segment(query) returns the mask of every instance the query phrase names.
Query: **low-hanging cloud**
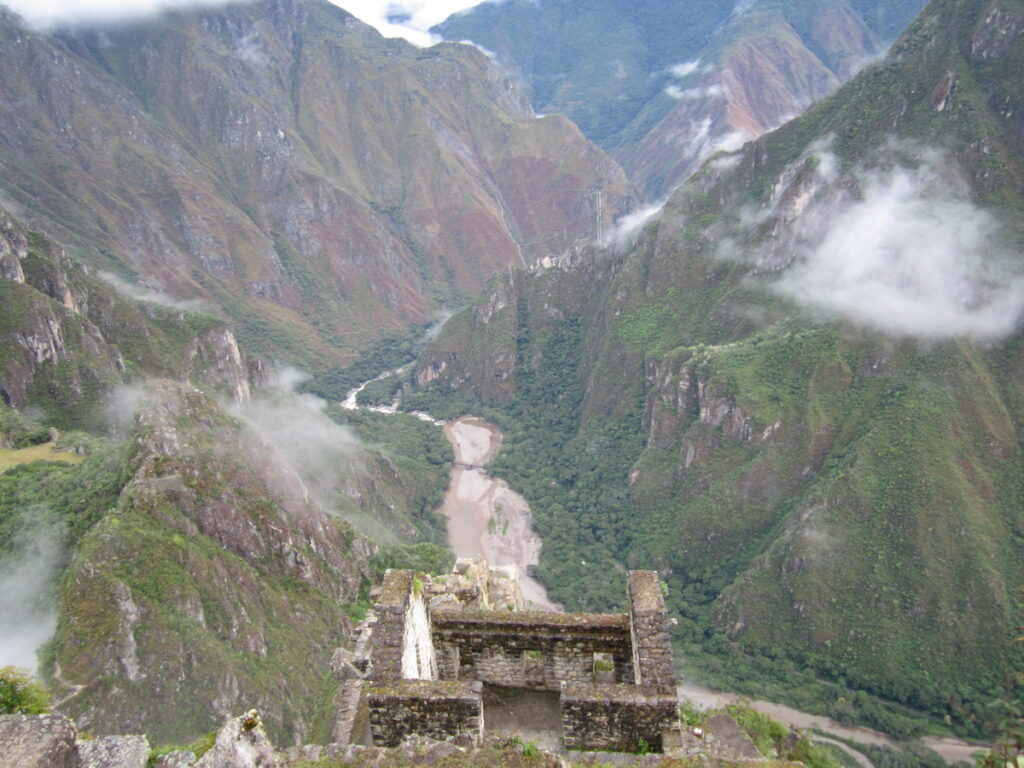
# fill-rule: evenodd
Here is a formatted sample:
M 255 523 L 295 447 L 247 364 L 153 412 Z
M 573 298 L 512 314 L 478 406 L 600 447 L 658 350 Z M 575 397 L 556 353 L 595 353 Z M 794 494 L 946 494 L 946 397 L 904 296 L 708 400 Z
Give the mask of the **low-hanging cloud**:
M 67 24 L 96 23 L 137 19 L 154 15 L 166 10 L 194 6 L 211 6 L 225 4 L 231 0 L 5 0 L 5 4 L 32 25 L 39 28 L 48 28 Z
M 37 653 L 40 647 L 51 638 L 56 628 L 57 615 L 53 586 L 63 546 L 63 528 L 58 522 L 48 519 L 47 509 L 33 508 L 23 512 L 18 536 L 13 543 L 13 554 L 0 562 L 0 667 L 11 665 L 35 672 L 38 666 Z
M 208 308 L 204 302 L 195 299 L 185 300 L 177 299 L 163 292 L 130 283 L 109 272 L 100 272 L 96 275 L 123 296 L 138 301 L 154 304 L 173 309 L 194 312 L 202 311 Z
M 891 334 L 936 339 L 964 336 L 993 339 L 1012 333 L 1024 316 L 1024 264 L 1010 255 L 995 217 L 970 201 L 966 186 L 955 172 L 955 161 L 934 151 L 919 152 L 913 166 L 893 165 L 853 172 L 859 194 L 820 195 L 796 215 L 802 231 L 794 261 L 772 285 L 777 291 L 820 313 L 841 316 Z M 823 186 L 837 175 L 835 158 L 826 152 L 819 155 L 817 176 Z
M 621 250 L 633 244 L 639 234 L 648 223 L 661 213 L 666 201 L 662 200 L 639 209 L 623 216 L 618 220 L 613 231 L 606 235 L 602 244 L 611 245 Z
M 703 71 L 701 59 L 698 58 L 693 60 L 685 62 L 681 62 L 670 66 L 668 69 L 669 74 L 676 78 L 684 78 L 691 74 L 699 71 Z
M 310 496 L 325 509 L 336 509 L 340 496 L 349 495 L 352 477 L 362 464 L 365 454 L 356 435 L 348 428 L 333 421 L 325 412 L 327 403 L 316 395 L 295 392 L 295 387 L 307 377 L 292 368 L 280 372 L 276 386 L 261 391 L 247 404 L 232 409 L 233 413 L 271 447 L 299 479 Z
M 155 15 L 162 11 L 190 7 L 204 7 L 228 4 L 238 0 L 5 0 L 6 4 L 33 26 L 45 29 L 68 24 L 89 24 L 133 20 Z M 419 46 L 428 46 L 441 39 L 430 33 L 429 29 L 453 14 L 477 5 L 481 0 L 330 0 L 373 27 L 386 37 L 401 37 Z

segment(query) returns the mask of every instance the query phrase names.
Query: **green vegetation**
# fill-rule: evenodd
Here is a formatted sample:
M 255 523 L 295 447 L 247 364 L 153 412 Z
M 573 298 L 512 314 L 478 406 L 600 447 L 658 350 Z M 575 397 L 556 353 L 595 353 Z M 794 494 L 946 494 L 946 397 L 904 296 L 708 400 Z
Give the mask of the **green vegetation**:
M 199 737 L 190 743 L 183 745 L 166 745 L 151 749 L 147 764 L 148 768 L 153 768 L 156 764 L 157 758 L 179 751 L 188 751 L 193 753 L 197 759 L 201 757 L 214 747 L 216 740 L 216 731 L 212 731 Z
M 946 768 L 949 764 L 939 755 L 921 744 L 911 743 L 899 750 L 886 746 L 859 743 L 853 742 L 851 746 L 866 755 L 876 768 Z
M 379 580 L 387 569 L 407 569 L 426 574 L 444 574 L 450 572 L 455 560 L 454 554 L 445 547 L 427 542 L 421 542 L 408 545 L 386 545 L 370 558 L 370 564 Z
M 76 464 L 82 461 L 83 457 L 76 453 L 66 450 L 59 452 L 54 449 L 58 446 L 50 442 L 17 449 L 10 449 L 0 448 L 0 474 L 16 466 L 36 461 L 46 461 L 69 464 Z
M 371 512 L 377 517 L 392 514 L 395 531 L 405 540 L 420 539 L 440 544 L 445 542 L 445 525 L 436 515 L 448 483 L 453 455 L 451 446 L 437 426 L 405 414 L 386 415 L 363 411 L 350 411 L 331 404 L 326 411 L 332 419 L 353 429 L 368 450 L 369 456 L 376 457 L 370 473 L 382 478 L 380 485 L 393 509 L 362 510 L 364 514 Z
M 352 389 L 386 371 L 393 370 L 412 362 L 424 346 L 424 335 L 433 323 L 427 322 L 411 325 L 400 331 L 387 334 L 374 342 L 351 364 L 315 375 L 300 386 L 300 391 L 313 393 L 330 401 L 343 400 Z
M 823 746 L 813 744 L 808 737 L 800 733 L 793 733 L 784 725 L 778 721 L 743 704 L 731 704 L 724 709 L 737 723 L 764 756 L 770 759 L 780 759 L 802 763 L 809 768 L 839 768 L 839 765 L 829 749 Z
M 76 544 L 105 514 L 116 506 L 118 496 L 128 477 L 125 448 L 97 438 L 88 438 L 89 453 L 81 463 L 72 464 L 37 461 L 16 466 L 0 475 L 0 555 L 11 552 L 16 542 L 32 535 L 33 531 L 56 525 L 66 530 L 68 557 Z
M 23 669 L 7 666 L 0 669 L 0 714 L 15 714 L 34 715 L 46 713 L 49 709 L 50 695 L 44 686 L 33 678 L 30 672 Z

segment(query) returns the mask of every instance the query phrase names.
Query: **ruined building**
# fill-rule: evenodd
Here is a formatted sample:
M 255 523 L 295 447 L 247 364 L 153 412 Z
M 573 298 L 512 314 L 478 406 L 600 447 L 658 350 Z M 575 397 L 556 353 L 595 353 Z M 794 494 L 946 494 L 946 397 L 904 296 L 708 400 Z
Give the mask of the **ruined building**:
M 367 732 L 377 746 L 394 746 L 412 734 L 476 745 L 484 734 L 486 716 L 483 686 L 558 692 L 561 740 L 566 749 L 607 750 L 661 749 L 677 745 L 680 735 L 676 682 L 665 607 L 657 573 L 631 570 L 627 575 L 628 614 L 579 614 L 524 611 L 514 569 L 489 569 L 483 561 L 459 560 L 452 576 L 429 579 L 403 570 L 388 570 L 370 616 L 363 622 L 355 654 L 344 654 L 334 662 L 344 679 L 339 705 L 343 713 L 335 739 L 347 742 L 353 730 Z

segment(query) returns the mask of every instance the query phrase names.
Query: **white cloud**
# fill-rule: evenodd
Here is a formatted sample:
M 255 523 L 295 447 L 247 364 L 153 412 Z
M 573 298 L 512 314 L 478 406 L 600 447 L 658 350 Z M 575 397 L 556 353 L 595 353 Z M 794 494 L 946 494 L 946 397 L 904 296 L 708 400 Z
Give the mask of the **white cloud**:
M 969 200 L 965 186 L 951 171 L 955 162 L 934 152 L 923 152 L 914 167 L 898 166 L 854 172 L 859 195 L 836 193 L 836 161 L 827 153 L 820 155 L 817 175 L 829 192 L 790 196 L 791 219 L 785 226 L 801 234 L 794 244 L 797 257 L 774 284 L 775 289 L 813 310 L 832 316 L 838 315 L 894 335 L 936 339 L 964 336 L 993 339 L 1011 333 L 1024 317 L 1024 265 L 1003 247 L 996 219 Z
M 701 61 L 699 58 L 690 61 L 678 63 L 669 67 L 669 73 L 674 77 L 679 78 L 683 78 L 701 69 Z
M 205 303 L 197 299 L 185 300 L 180 300 L 162 292 L 145 287 L 132 284 L 111 273 L 105 272 L 98 272 L 97 277 L 109 285 L 122 295 L 134 300 L 155 304 L 169 308 L 193 312 L 203 311 L 208 308 Z
M 674 99 L 681 100 L 693 100 L 716 97 L 724 93 L 723 88 L 717 84 L 711 84 L 706 86 L 693 88 L 684 90 L 675 85 L 669 85 L 665 88 L 665 92 Z
M 223 4 L 229 0 L 5 0 L 5 4 L 31 24 L 38 27 L 48 27 L 64 23 L 97 22 L 134 19 L 156 14 L 167 9 L 188 6 L 205 6 Z
M 613 245 L 620 249 L 624 248 L 632 244 L 636 237 L 642 230 L 646 224 L 656 217 L 663 208 L 666 201 L 662 200 L 623 216 L 618 220 L 615 229 L 604 238 L 603 245 Z
M 231 0 L 5 0 L 7 5 L 32 25 L 43 28 L 66 23 L 95 22 L 135 19 L 156 14 L 167 9 L 195 6 L 221 5 Z M 481 0 L 400 0 L 394 3 L 383 0 L 330 0 L 375 28 L 387 37 L 403 37 L 416 45 L 427 46 L 439 41 L 427 30 L 452 14 L 477 5 Z

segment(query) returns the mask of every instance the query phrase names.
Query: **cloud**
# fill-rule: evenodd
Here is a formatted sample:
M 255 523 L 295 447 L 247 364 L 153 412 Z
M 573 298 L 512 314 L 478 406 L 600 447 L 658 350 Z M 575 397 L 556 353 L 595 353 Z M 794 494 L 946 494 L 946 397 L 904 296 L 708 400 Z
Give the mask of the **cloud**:
M 0 616 L 4 617 L 0 625 L 0 667 L 11 665 L 37 672 L 37 651 L 54 633 L 58 620 L 52 588 L 63 546 L 63 527 L 49 519 L 45 510 L 34 508 L 23 513 L 18 535 L 14 542 L 14 555 L 0 561 Z
M 668 69 L 669 74 L 676 78 L 680 79 L 699 71 L 705 71 L 701 69 L 701 61 L 699 58 L 690 61 L 678 63 L 670 66 Z
M 176 8 L 223 5 L 233 0 L 5 0 L 6 4 L 33 26 L 43 29 L 65 24 L 91 23 L 138 19 Z M 429 46 L 441 39 L 429 33 L 430 27 L 439 23 L 452 14 L 477 5 L 481 0 L 400 0 L 394 3 L 383 0 L 330 0 L 375 28 L 386 37 L 402 37 L 417 45 Z
M 441 41 L 440 37 L 429 32 L 431 28 L 455 13 L 466 10 L 478 4 L 481 0 L 401 0 L 390 2 L 379 0 L 330 0 L 377 29 L 384 37 L 401 37 L 414 44 L 423 47 L 429 46 Z
M 340 496 L 351 496 L 351 479 L 363 465 L 366 457 L 358 438 L 350 429 L 335 422 L 326 415 L 326 401 L 309 393 L 297 393 L 294 388 L 308 377 L 295 369 L 288 368 L 281 371 L 274 386 L 259 391 L 250 402 L 241 406 L 225 406 L 277 453 L 276 458 L 295 474 L 310 497 L 326 510 L 337 510 Z
M 111 273 L 105 272 L 98 272 L 97 277 L 112 287 L 123 296 L 135 300 L 154 304 L 174 309 L 193 312 L 204 311 L 207 307 L 205 303 L 199 300 L 180 300 L 162 292 L 130 283 Z
M 957 173 L 955 161 L 934 151 L 922 151 L 907 165 L 893 163 L 853 171 L 856 193 L 848 192 L 850 178 L 843 179 L 835 158 L 827 152 L 818 153 L 814 179 L 800 189 L 778 190 L 777 200 L 786 200 L 783 231 L 776 225 L 776 240 L 798 233 L 787 246 L 793 257 L 772 288 L 824 316 L 839 316 L 894 335 L 933 339 L 957 337 L 996 338 L 1012 333 L 1024 316 L 1024 264 L 1010 257 L 995 217 L 970 201 L 966 185 Z
M 210 6 L 224 4 L 230 0 L 5 0 L 5 4 L 33 26 L 44 28 L 65 24 L 92 23 L 135 19 L 154 15 L 166 10 L 190 6 Z
M 603 242 L 604 245 L 612 245 L 621 250 L 631 245 L 647 223 L 660 214 L 666 201 L 662 200 L 625 215 L 618 220 L 615 228 L 611 233 L 607 234 Z
M 693 100 L 716 97 L 724 93 L 722 86 L 715 84 L 683 90 L 674 84 L 670 84 L 664 89 L 668 95 L 677 100 Z

